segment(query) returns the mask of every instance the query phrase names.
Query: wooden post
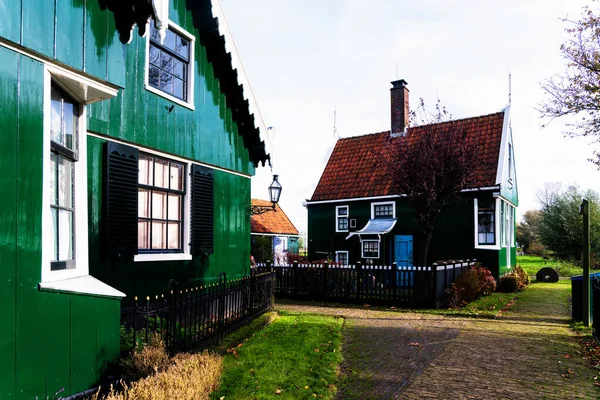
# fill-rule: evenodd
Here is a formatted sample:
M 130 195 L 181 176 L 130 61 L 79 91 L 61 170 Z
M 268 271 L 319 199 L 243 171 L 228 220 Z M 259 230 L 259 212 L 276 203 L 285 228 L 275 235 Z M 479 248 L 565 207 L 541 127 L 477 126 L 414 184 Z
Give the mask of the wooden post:
M 431 267 L 432 275 L 432 285 L 433 287 L 431 299 L 432 301 L 432 306 L 433 308 L 437 308 L 437 277 L 437 263 L 433 263 Z
M 390 276 L 389 282 L 390 282 L 389 286 L 391 293 L 393 301 L 397 300 L 397 291 L 396 289 L 397 285 L 398 267 L 396 262 L 393 262 L 392 265 L 391 278 Z
M 357 298 L 360 298 L 361 294 L 362 269 L 362 265 L 360 261 L 359 260 L 356 264 L 356 292 Z
M 293 265 L 293 283 L 294 289 L 293 287 L 293 292 L 296 296 L 299 292 L 299 273 L 298 262 L 294 260 Z
M 327 261 L 324 262 L 322 273 L 322 295 L 324 299 L 328 296 L 328 276 L 329 266 Z
M 588 200 L 584 198 L 580 208 L 580 213 L 583 214 L 583 289 L 583 325 L 589 328 L 590 324 L 590 257 L 590 232 L 589 209 L 589 204 Z

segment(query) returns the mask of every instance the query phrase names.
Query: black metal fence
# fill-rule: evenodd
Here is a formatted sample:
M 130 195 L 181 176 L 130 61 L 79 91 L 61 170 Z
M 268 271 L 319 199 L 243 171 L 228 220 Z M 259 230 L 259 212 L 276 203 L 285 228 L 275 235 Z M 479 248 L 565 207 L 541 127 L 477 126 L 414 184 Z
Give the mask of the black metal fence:
M 178 289 L 175 283 L 169 293 L 141 299 L 136 298 L 133 310 L 125 310 L 122 316 L 122 320 L 126 327 L 132 328 L 134 344 L 141 340 L 147 342 L 149 335 L 153 332 L 160 333 L 164 338 L 168 349 L 172 352 L 203 348 L 217 343 L 230 332 L 250 322 L 264 313 L 272 309 L 274 294 L 274 274 L 269 270 L 262 270 L 252 270 L 251 276 L 228 281 L 225 274 L 221 276 L 220 281 L 210 285 L 184 289 Z
M 593 332 L 596 340 L 600 341 L 600 277 L 593 277 L 591 280 L 591 288 L 592 306 L 592 310 Z
M 305 264 L 294 263 L 286 266 L 265 264 L 259 264 L 256 269 L 260 271 L 273 269 L 275 273 L 275 295 L 284 298 L 293 298 L 325 301 L 381 303 L 415 307 L 438 307 L 446 302 L 446 289 L 466 270 L 475 263 L 475 260 L 461 260 L 456 262 L 436 264 L 427 267 L 399 266 L 395 263 L 389 266 L 362 265 L 358 263 L 353 265 Z

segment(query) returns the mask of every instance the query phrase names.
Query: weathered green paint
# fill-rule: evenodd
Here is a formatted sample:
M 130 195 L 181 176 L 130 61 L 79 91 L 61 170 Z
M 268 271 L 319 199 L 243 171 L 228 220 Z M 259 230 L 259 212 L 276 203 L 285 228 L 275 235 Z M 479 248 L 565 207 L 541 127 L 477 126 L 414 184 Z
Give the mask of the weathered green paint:
M 19 20 L 23 22 L 21 27 L 22 31 L 21 44 L 25 47 L 32 49 L 48 57 L 54 57 L 54 43 L 55 21 L 55 6 L 54 1 L 22 0 L 22 12 Z
M 16 303 L 17 277 L 16 262 L 17 258 L 16 227 L 17 193 L 17 146 L 18 133 L 17 116 L 18 105 L 17 98 L 17 75 L 19 56 L 13 52 L 0 48 L 0 96 L 2 103 L 0 110 L 0 119 L 3 131 L 0 138 L 0 186 L 3 199 L 0 203 L 0 258 L 0 304 L 2 304 L 0 318 L 0 384 L 0 393 L 6 394 L 8 398 L 14 398 L 16 372 L 15 368 L 16 354 L 15 342 L 16 338 Z
M 75 7 L 73 0 L 56 0 L 56 49 L 55 58 L 60 61 L 77 69 L 83 70 L 83 45 L 73 45 L 72 37 L 84 37 L 84 10 L 82 5 Z
M 45 358 L 45 365 L 47 373 L 46 378 L 46 386 L 48 394 L 56 393 L 64 387 L 67 394 L 71 392 L 71 381 L 70 377 L 71 369 L 71 353 L 70 349 L 71 335 L 71 301 L 70 296 L 59 293 L 50 293 L 44 293 L 46 298 L 47 312 L 46 316 L 47 336 L 47 342 Z
M 2 0 L 0 3 L 0 15 L 4 16 L 0 20 L 0 36 L 16 43 L 20 43 L 21 37 L 21 12 L 22 0 Z

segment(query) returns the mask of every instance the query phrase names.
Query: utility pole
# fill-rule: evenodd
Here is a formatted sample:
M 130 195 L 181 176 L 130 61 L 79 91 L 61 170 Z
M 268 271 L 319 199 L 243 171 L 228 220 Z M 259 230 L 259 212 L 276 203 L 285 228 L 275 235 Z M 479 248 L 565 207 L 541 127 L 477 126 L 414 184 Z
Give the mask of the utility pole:
M 583 291 L 583 326 L 590 327 L 590 234 L 589 211 L 589 204 L 588 200 L 584 198 L 580 207 L 580 212 L 583 216 Z

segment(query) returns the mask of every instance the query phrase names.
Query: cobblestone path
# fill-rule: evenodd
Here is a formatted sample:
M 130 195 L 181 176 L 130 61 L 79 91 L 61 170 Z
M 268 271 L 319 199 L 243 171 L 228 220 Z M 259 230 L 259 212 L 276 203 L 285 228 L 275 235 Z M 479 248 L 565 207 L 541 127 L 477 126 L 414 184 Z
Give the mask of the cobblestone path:
M 520 302 L 518 297 L 516 306 L 503 316 L 495 319 L 474 319 L 368 309 L 323 307 L 308 305 L 277 305 L 280 309 L 342 316 L 346 318 L 344 331 L 342 375 L 337 399 L 577 399 L 600 399 L 600 388 L 594 386 L 594 378 L 599 372 L 590 369 L 578 353 L 578 345 L 573 332 L 569 327 L 569 320 L 565 306 L 542 301 L 529 300 Z M 543 285 L 539 283 L 535 290 L 546 290 Z M 548 286 L 548 296 L 552 296 L 552 287 Z M 583 386 L 577 377 L 585 377 Z

